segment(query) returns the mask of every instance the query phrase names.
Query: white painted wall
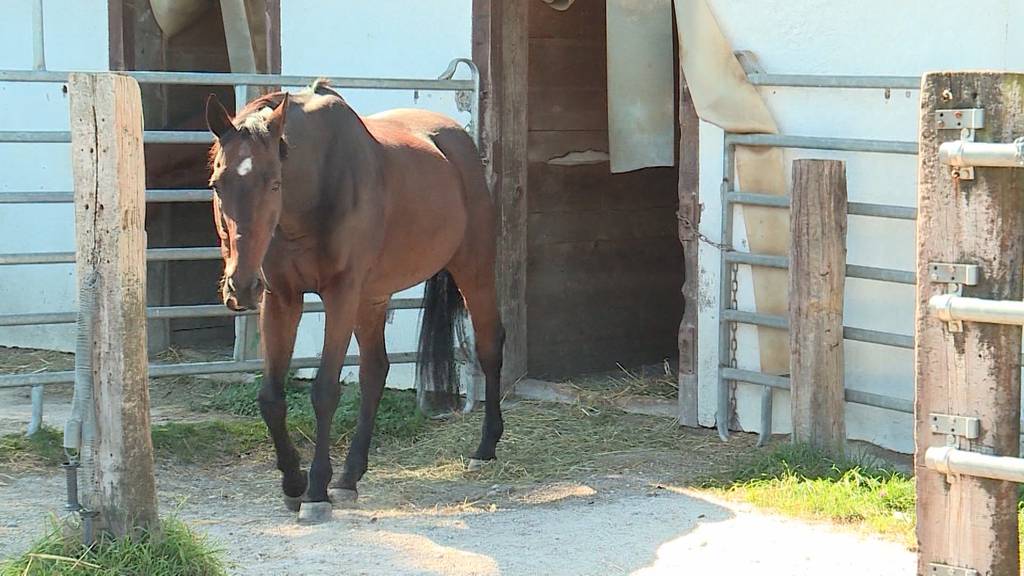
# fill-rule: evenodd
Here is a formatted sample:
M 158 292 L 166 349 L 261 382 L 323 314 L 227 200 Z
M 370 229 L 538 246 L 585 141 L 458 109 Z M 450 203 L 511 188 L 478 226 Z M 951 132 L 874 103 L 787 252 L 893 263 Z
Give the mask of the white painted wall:
M 1017 47 L 1024 31 L 1024 5 L 1014 0 L 991 0 L 978 4 L 969 20 L 934 17 L 961 9 L 964 4 L 950 0 L 924 0 L 843 2 L 836 0 L 709 0 L 710 7 L 734 50 L 751 50 L 768 73 L 860 75 L 920 75 L 928 71 L 984 68 L 1024 70 L 1024 54 Z M 900 140 L 917 140 L 918 91 L 764 88 L 760 89 L 784 134 Z M 788 174 L 791 160 L 798 158 L 835 158 L 847 161 L 849 200 L 916 206 L 916 157 L 790 150 L 786 153 Z M 913 335 L 914 291 L 912 287 L 849 279 L 846 290 L 846 325 Z M 913 399 L 913 351 L 846 342 L 846 386 L 855 389 Z M 700 420 L 705 426 L 714 424 L 717 376 L 719 265 L 718 250 L 704 243 L 699 255 L 701 285 L 699 350 Z M 851 216 L 849 221 L 848 263 L 913 270 L 915 258 L 914 223 Z M 722 175 L 722 131 L 704 122 L 700 128 L 700 200 L 704 206 L 700 229 L 711 241 L 720 241 L 721 208 L 719 190 Z M 857 405 L 847 405 L 848 435 L 906 453 L 913 450 L 912 417 Z M 759 388 L 740 384 L 736 395 L 741 428 L 752 431 L 759 429 Z M 753 329 L 741 328 L 739 336 L 739 366 L 757 369 L 757 344 Z M 776 391 L 774 432 L 790 431 L 788 393 Z M 749 269 L 741 269 L 740 308 L 753 309 Z M 745 249 L 741 216 L 736 224 L 738 246 Z
M 390 0 L 386 2 L 351 0 L 330 2 L 311 0 L 291 0 L 282 3 L 282 72 L 286 74 L 379 77 L 434 78 L 443 71 L 451 59 L 471 56 L 471 3 L 463 0 Z M 458 112 L 452 92 L 428 92 L 338 89 L 358 114 L 367 115 L 391 108 L 412 107 L 426 108 L 451 115 L 464 124 L 469 122 L 468 114 Z M 419 310 L 400 310 L 394 312 L 386 331 L 387 349 L 392 353 L 415 351 L 418 332 Z M 300 325 L 295 355 L 305 357 L 320 354 L 323 343 L 324 314 L 306 314 Z M 388 386 L 405 388 L 414 385 L 413 365 L 392 365 L 388 379 Z M 419 286 L 394 296 L 399 297 L 419 297 L 423 289 Z M 343 378 L 354 380 L 358 369 L 351 367 L 343 370 Z M 359 352 L 354 338 L 349 354 Z M 304 370 L 302 376 L 312 376 L 316 371 Z M 468 78 L 463 68 L 458 77 Z
M 45 0 L 44 5 L 46 67 L 53 70 L 106 70 L 108 66 L 107 0 Z M 73 265 L 0 266 L 0 313 L 56 312 L 75 309 L 76 295 Z M 74 251 L 73 208 L 69 205 L 0 205 L 0 252 Z M 68 144 L 0 144 L 0 194 L 15 191 L 70 191 L 72 187 L 70 148 Z M 68 102 L 60 84 L 0 83 L 0 130 L 68 130 Z M 32 10 L 33 0 L 6 0 L 4 4 L 4 18 L 0 20 L 0 69 L 31 69 L 33 63 Z M 63 350 L 73 350 L 73 325 L 32 327 L 0 328 L 0 345 L 47 348 Z

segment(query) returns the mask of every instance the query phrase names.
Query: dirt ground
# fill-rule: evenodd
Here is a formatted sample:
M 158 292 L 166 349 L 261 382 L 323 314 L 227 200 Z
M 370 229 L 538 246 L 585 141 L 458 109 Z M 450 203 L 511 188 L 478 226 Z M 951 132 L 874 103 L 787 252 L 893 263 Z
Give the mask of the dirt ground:
M 699 573 L 736 574 L 756 572 L 776 576 L 869 574 L 887 576 L 914 574 L 916 557 L 898 544 L 861 536 L 839 528 L 768 515 L 737 504 L 718 501 L 688 487 L 695 480 L 754 450 L 752 438 L 739 434 L 726 446 L 710 431 L 684 431 L 677 449 L 602 454 L 596 474 L 593 466 L 569 479 L 492 484 L 469 472 L 460 477 L 393 484 L 394 474 L 376 473 L 373 458 L 356 509 L 336 510 L 332 522 L 314 526 L 298 525 L 296 515 L 285 510 L 278 497 L 278 474 L 266 453 L 228 464 L 159 462 L 157 476 L 162 516 L 177 515 L 205 534 L 226 551 L 234 575 L 350 574 L 355 575 L 630 575 L 655 576 Z M 60 515 L 65 489 L 59 471 L 0 470 L 0 559 L 21 552 L 45 530 L 50 514 Z M 190 411 L 189 399 L 209 391 L 209 381 L 162 381 L 151 386 L 154 422 L 192 420 L 212 417 Z M 0 395 L 0 433 L 22 432 L 31 410 L 27 390 L 1 390 Z M 68 388 L 48 390 L 45 421 L 61 429 L 71 396 Z

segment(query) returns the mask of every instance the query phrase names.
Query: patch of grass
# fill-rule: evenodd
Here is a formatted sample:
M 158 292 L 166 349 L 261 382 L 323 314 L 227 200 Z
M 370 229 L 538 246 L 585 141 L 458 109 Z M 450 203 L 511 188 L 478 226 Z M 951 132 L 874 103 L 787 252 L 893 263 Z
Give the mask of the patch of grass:
M 266 428 L 260 417 L 256 398 L 259 382 L 250 384 L 227 385 L 208 399 L 200 408 L 243 417 L 238 419 L 214 419 L 196 422 L 172 422 L 152 426 L 152 436 L 156 457 L 187 463 L 234 459 L 260 449 L 271 449 Z M 63 461 L 62 432 L 45 426 L 39 433 L 31 437 L 15 434 L 0 436 L 0 469 L 23 470 L 57 466 Z M 410 441 L 427 430 L 427 418 L 417 409 L 415 392 L 386 390 L 382 398 L 375 423 L 374 440 L 379 444 Z M 288 387 L 289 404 L 289 427 L 297 445 L 307 444 L 315 433 L 315 420 L 307 387 Z M 338 445 L 345 445 L 356 427 L 360 401 L 358 386 L 346 386 L 333 421 L 333 429 Z
M 901 542 L 912 550 L 916 548 L 916 496 L 914 479 L 905 474 L 892 470 L 879 461 L 860 455 L 847 458 L 834 458 L 805 445 L 783 444 L 745 466 L 704 484 L 705 488 L 725 497 L 749 502 L 759 507 L 802 518 L 821 520 L 857 527 Z M 1018 514 L 1019 529 L 1024 535 L 1024 485 L 1019 491 Z M 1024 555 L 1024 541 L 1021 541 L 1021 554 Z
M 749 502 L 757 506 L 797 517 L 820 520 L 859 527 L 900 541 L 912 548 L 915 544 L 915 486 L 912 478 L 874 462 L 865 462 L 863 458 L 834 458 L 803 445 L 784 444 L 732 474 L 730 478 L 709 483 L 707 487 L 724 496 Z
M 120 539 L 103 538 L 88 548 L 83 547 L 75 530 L 64 530 L 58 525 L 24 554 L 0 563 L 0 576 L 219 576 L 228 574 L 219 549 L 212 548 L 205 537 L 197 534 L 178 519 L 163 520 L 159 534 L 143 533 L 137 536 Z
M 426 429 L 427 418 L 417 409 L 415 391 L 385 389 L 375 421 L 374 438 L 383 442 L 415 438 Z M 260 418 L 260 412 L 257 397 L 262 382 L 258 379 L 251 383 L 238 383 L 225 386 L 196 406 L 199 410 L 220 412 L 241 416 Z M 306 437 L 313 437 L 315 430 L 315 417 L 310 399 L 308 386 L 296 384 L 290 381 L 285 390 L 288 407 L 288 426 Z M 332 425 L 332 429 L 339 442 L 347 440 L 355 430 L 360 406 L 360 392 L 357 385 L 345 384 Z
M 62 444 L 63 434 L 55 429 L 44 426 L 37 433 L 30 437 L 19 433 L 0 436 L 0 467 L 10 469 L 20 469 L 59 465 L 63 460 L 63 451 Z
M 198 422 L 168 423 L 155 426 L 151 430 L 156 457 L 170 458 L 186 463 L 215 461 L 227 458 L 235 458 L 253 451 L 268 443 L 268 435 L 263 422 L 254 420 L 227 421 L 219 420 Z
M 156 456 L 186 463 L 235 458 L 269 444 L 265 426 L 261 421 L 251 420 L 234 421 L 210 421 L 160 424 L 152 427 L 152 436 Z M 61 432 L 45 426 L 35 435 L 27 437 L 19 433 L 0 436 L 0 468 L 11 470 L 27 470 L 57 466 L 65 460 L 62 445 L 63 437 Z

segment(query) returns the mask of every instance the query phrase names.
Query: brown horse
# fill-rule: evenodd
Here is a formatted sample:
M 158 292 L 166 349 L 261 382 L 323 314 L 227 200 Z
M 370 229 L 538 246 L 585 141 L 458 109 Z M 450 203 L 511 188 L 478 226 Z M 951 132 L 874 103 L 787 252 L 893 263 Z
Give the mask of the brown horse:
M 221 292 L 224 304 L 235 311 L 260 307 L 261 333 L 265 362 L 263 385 L 259 395 L 261 412 L 275 446 L 286 505 L 311 522 L 329 517 L 331 501 L 355 500 L 357 483 L 365 472 L 374 422 L 389 366 L 383 335 L 391 295 L 426 281 L 419 351 L 419 381 L 432 380 L 435 389 L 456 396 L 453 325 L 465 302 L 475 331 L 476 352 L 486 380 L 485 411 L 481 441 L 470 462 L 492 460 L 503 428 L 498 395 L 504 335 L 498 313 L 495 287 L 496 211 L 486 185 L 482 164 L 473 141 L 463 128 L 446 116 L 423 110 L 400 109 L 360 118 L 325 81 L 319 80 L 299 94 L 279 92 L 257 98 L 232 118 L 214 94 L 207 99 L 207 125 L 216 137 L 211 153 L 214 218 L 225 266 Z M 308 474 L 301 470 L 299 456 L 287 433 L 284 389 L 305 293 L 317 293 L 323 301 L 326 321 L 322 359 L 310 394 L 316 418 L 315 452 Z M 353 332 L 359 345 L 361 403 L 358 423 L 340 478 L 331 485 L 330 427 L 340 396 L 339 375 Z

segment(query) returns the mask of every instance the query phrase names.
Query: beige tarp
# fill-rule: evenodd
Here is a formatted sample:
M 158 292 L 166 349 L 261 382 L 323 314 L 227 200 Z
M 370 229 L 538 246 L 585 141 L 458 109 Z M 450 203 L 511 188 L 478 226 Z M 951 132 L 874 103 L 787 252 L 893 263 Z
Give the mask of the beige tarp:
M 698 116 L 703 120 L 730 132 L 743 133 L 776 133 L 778 129 L 767 107 L 754 86 L 749 83 L 743 70 L 705 0 L 675 0 L 675 5 L 681 64 Z M 736 190 L 782 195 L 786 194 L 785 167 L 781 149 L 736 147 Z M 789 233 L 788 213 L 784 210 L 746 206 L 742 210 L 751 252 L 776 255 L 788 255 Z M 786 271 L 755 266 L 753 270 L 754 293 L 757 311 L 764 313 L 786 315 L 788 282 Z M 762 371 L 771 374 L 786 374 L 789 369 L 788 336 L 784 331 L 760 328 L 758 332 Z
M 611 172 L 618 173 L 649 167 L 674 165 L 675 136 L 674 73 L 676 64 L 672 52 L 672 0 L 607 0 L 607 18 L 608 130 Z

